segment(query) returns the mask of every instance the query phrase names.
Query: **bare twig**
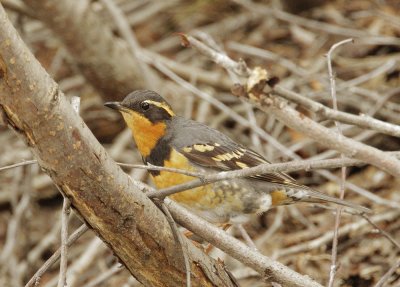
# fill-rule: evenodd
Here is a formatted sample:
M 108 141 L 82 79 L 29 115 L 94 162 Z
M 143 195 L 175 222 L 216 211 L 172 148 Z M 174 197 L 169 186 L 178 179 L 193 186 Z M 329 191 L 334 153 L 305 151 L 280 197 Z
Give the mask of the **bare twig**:
M 378 120 L 371 117 L 360 115 L 362 116 L 353 115 L 348 113 L 335 110 L 327 107 L 321 104 L 303 96 L 295 92 L 288 90 L 280 85 L 276 85 L 273 90 L 280 96 L 299 104 L 325 118 L 339 121 L 344 123 L 351 124 L 366 128 L 371 129 L 387 134 L 395 136 L 400 137 L 400 127 L 396 125 Z
M 387 281 L 389 280 L 393 273 L 395 273 L 398 268 L 400 268 L 400 260 L 398 260 L 380 279 L 374 287 L 381 287 L 385 286 Z
M 149 193 L 148 196 L 161 198 L 184 190 L 194 188 L 205 184 L 222 180 L 240 177 L 245 177 L 260 174 L 279 172 L 290 172 L 302 170 L 312 170 L 330 168 L 339 168 L 345 166 L 361 166 L 367 164 L 359 160 L 346 158 L 342 159 L 338 159 L 293 161 L 284 163 L 262 164 L 258 166 L 242 170 L 223 172 L 215 174 L 205 174 L 201 172 L 190 172 L 183 170 L 156 166 L 136 165 L 120 163 L 122 166 L 152 170 L 162 170 L 180 173 L 199 178 L 200 179 L 179 185 Z M 364 193 L 357 189 L 355 185 L 347 182 L 346 185 L 364 196 L 373 200 L 380 204 L 388 205 L 392 207 L 398 207 L 398 203 L 392 201 L 388 202 L 375 196 L 374 194 L 369 195 Z M 400 153 L 393 152 L 395 153 L 388 153 L 400 158 Z M 329 179 L 333 179 L 330 175 Z
M 221 179 L 228 179 L 234 176 L 239 177 L 245 177 L 258 174 L 278 172 L 291 172 L 305 170 L 307 171 L 321 169 L 331 169 L 353 166 L 362 166 L 368 164 L 360 160 L 347 158 L 336 158 L 334 159 L 319 159 L 299 160 L 281 163 L 261 164 L 255 167 L 243 170 L 243 175 L 240 174 L 241 171 L 237 171 L 223 172 L 222 174 L 226 175 L 226 178 L 221 175 Z M 124 167 L 151 170 L 167 171 L 184 174 L 190 176 L 201 178 L 206 177 L 206 173 L 200 171 L 196 172 L 174 168 L 150 165 L 146 165 L 122 163 L 116 163 L 119 165 Z M 399 159 L 400 159 L 400 152 L 386 152 L 389 154 Z M 24 162 L 19 163 L 3 167 L 7 169 L 17 166 L 25 165 Z M 37 163 L 37 160 L 32 160 L 31 164 Z M 211 179 L 205 178 L 203 179 L 207 181 Z
M 251 238 L 247 231 L 245 229 L 242 224 L 237 224 L 236 226 L 240 232 L 243 238 L 248 246 L 255 250 L 257 250 L 257 248 L 254 242 Z
M 342 206 L 338 206 L 336 213 L 334 229 L 334 234 L 332 246 L 332 251 L 330 272 L 328 284 L 329 287 L 333 286 L 335 276 L 338 268 L 337 265 L 337 257 L 338 235 L 338 231 L 340 223 L 340 218 L 342 210 Z M 328 70 L 330 82 L 330 87 L 333 106 L 334 111 L 338 111 L 336 92 L 336 84 L 335 77 L 333 71 L 331 57 L 334 50 L 340 46 L 353 41 L 353 39 L 348 39 L 337 43 L 332 46 L 329 51 L 327 55 L 327 60 Z M 344 199 L 345 188 L 346 174 L 346 167 L 341 167 L 341 174 L 342 176 L 340 186 L 340 199 Z M 337 129 L 340 140 L 343 136 L 341 126 L 336 120 L 335 123 Z M 345 157 L 341 153 L 341 158 Z
M 198 49 L 200 53 L 207 55 L 216 63 L 222 66 L 226 69 L 231 71 L 242 77 L 248 77 L 250 74 L 250 70 L 243 61 L 239 62 L 234 61 L 225 54 L 215 50 L 212 48 L 199 41 L 195 38 L 189 35 L 183 34 L 179 34 L 181 35 L 183 44 L 187 43 L 194 46 Z
M 3 249 L 0 255 L 0 262 L 4 264 L 9 258 L 14 250 L 16 241 L 15 238 L 18 238 L 17 233 L 20 227 L 21 221 L 30 201 L 30 196 L 29 192 L 24 192 L 14 211 L 13 217 L 10 220 L 7 230 L 7 235 Z
M 122 163 L 118 163 L 119 166 L 131 168 L 143 169 L 150 170 L 165 171 L 177 173 L 186 175 L 199 178 L 202 179 L 206 174 L 206 173 L 199 171 L 191 171 L 180 169 L 167 167 L 159 166 L 155 166 L 150 164 L 146 165 L 130 164 Z
M 150 197 L 163 197 L 188 189 L 197 187 L 211 182 L 238 177 L 243 177 L 266 173 L 281 172 L 292 172 L 302 170 L 313 170 L 331 168 L 339 168 L 345 166 L 361 166 L 367 164 L 358 160 L 345 158 L 343 159 L 339 159 L 317 160 L 311 160 L 293 161 L 284 163 L 264 164 L 255 167 L 240 171 L 236 171 L 224 172 L 219 175 L 212 174 L 212 175 L 199 172 L 195 172 L 164 167 L 118 163 L 119 165 L 127 167 L 151 170 L 162 170 L 179 173 L 199 178 L 199 180 L 168 188 L 149 194 Z M 388 201 L 377 196 L 349 182 L 346 182 L 346 187 L 351 189 L 361 195 L 373 200 L 375 203 L 384 205 L 395 208 L 398 207 L 398 203 L 392 201 Z M 325 171 L 321 171 L 325 176 L 331 180 L 335 180 L 336 176 L 329 174 Z M 400 154 L 393 151 L 391 154 L 399 158 Z
M 152 192 L 148 193 L 148 197 L 156 197 L 161 198 L 175 193 L 181 191 L 188 189 L 194 188 L 205 184 L 214 182 L 219 181 L 225 179 L 229 179 L 241 177 L 245 177 L 258 174 L 262 174 L 276 172 L 280 172 L 284 171 L 289 172 L 297 170 L 310 170 L 317 167 L 321 164 L 325 165 L 325 163 L 330 162 L 332 167 L 334 163 L 341 163 L 354 160 L 348 159 L 330 159 L 332 160 L 314 161 L 310 161 L 306 160 L 302 161 L 296 161 L 285 163 L 263 164 L 255 167 L 239 170 L 230 171 L 222 172 L 214 174 L 209 174 L 205 176 L 201 179 L 199 179 L 186 183 L 163 189 L 156 192 Z M 337 167 L 343 166 L 340 164 L 335 166 Z
M 179 231 L 173 218 L 167 206 L 164 202 L 161 202 L 160 204 L 163 211 L 166 216 L 167 219 L 172 230 L 175 240 L 178 244 L 182 253 L 182 256 L 184 263 L 186 274 L 186 287 L 190 287 L 191 285 L 191 278 L 190 265 L 187 254 L 187 251 L 185 247 L 184 242 L 181 236 L 183 235 L 179 232 Z
M 72 264 L 69 266 L 67 274 L 67 281 L 68 287 L 79 287 L 81 284 L 82 277 L 84 277 L 85 273 L 88 272 L 89 267 L 101 256 L 101 254 L 108 250 L 108 248 L 99 237 L 94 237 L 86 246 L 86 247 L 80 256 L 74 260 Z M 55 286 L 54 282 L 49 281 L 44 287 L 51 287 Z
M 391 242 L 400 252 L 400 243 L 393 238 L 389 233 L 379 227 L 376 223 L 371 220 L 371 218 L 365 215 L 363 215 L 363 218 L 368 221 L 368 223 L 378 230 L 381 235 L 387 238 L 389 242 Z
M 335 120 L 376 130 L 380 132 L 396 136 L 400 135 L 400 128 L 396 125 L 374 119 L 367 116 L 368 115 L 372 116 L 376 112 L 379 107 L 383 105 L 387 99 L 394 94 L 390 93 L 385 97 L 381 98 L 378 94 L 372 99 L 378 101 L 378 105 L 366 112 L 366 115 L 362 115 L 358 116 L 330 109 L 319 103 L 311 100 L 310 99 L 292 91 L 286 89 L 280 85 L 276 85 L 273 90 L 279 94 L 279 95 L 287 99 L 295 102 L 304 106 L 310 110 L 325 118 Z M 337 90 L 349 89 L 349 91 L 367 92 L 365 90 L 354 86 L 370 79 L 393 68 L 395 65 L 395 61 L 389 60 L 385 64 L 370 72 L 361 76 L 346 82 L 344 82 L 338 86 Z M 393 93 L 397 93 L 395 89 Z
M 315 239 L 289 247 L 285 249 L 282 249 L 276 252 L 276 256 L 273 258 L 277 258 L 301 252 L 312 250 L 324 245 L 332 241 L 334 235 L 334 231 L 328 231 L 321 236 Z M 393 209 L 395 210 L 390 210 L 384 213 L 378 214 L 370 217 L 371 222 L 378 223 L 384 221 L 390 221 L 396 219 L 400 214 L 400 209 Z M 359 230 L 369 224 L 366 220 L 360 220 L 353 223 L 347 224 L 339 228 L 338 233 L 340 237 L 354 231 Z M 358 232 L 357 235 L 360 236 L 370 231 L 366 229 Z
M 120 166 L 124 167 L 141 169 L 152 170 L 159 170 L 173 172 L 187 175 L 190 176 L 202 178 L 205 174 L 201 172 L 194 172 L 181 169 L 166 167 L 158 166 L 150 165 L 152 164 L 146 165 L 134 164 L 120 163 L 116 163 Z M 38 164 L 37 160 L 28 160 L 30 161 L 25 161 L 18 163 L 2 167 L 0 167 L 0 171 L 11 169 L 16 167 L 25 166 L 23 165 Z
M 106 281 L 114 275 L 120 272 L 124 269 L 120 263 L 115 263 L 111 268 L 97 276 L 91 281 L 81 287 L 94 287 Z
M 239 43 L 235 42 L 229 42 L 227 47 L 237 52 L 243 53 L 254 56 L 256 56 L 276 62 L 278 64 L 283 66 L 292 72 L 299 76 L 304 77 L 311 73 L 303 68 L 297 65 L 291 61 L 274 53 L 270 51 Z
M 25 286 L 25 287 L 29 287 L 36 286 L 39 282 L 43 274 L 60 258 L 61 254 L 61 247 L 39 268 L 39 269 L 32 277 Z M 83 224 L 69 237 L 67 242 L 67 246 L 70 246 L 81 236 L 89 229 L 85 224 Z
M 35 160 L 27 160 L 29 161 L 25 161 L 18 163 L 2 167 L 0 167 L 0 171 L 4 171 L 5 170 L 10 169 L 21 166 L 33 164 L 35 164 L 38 162 Z
M 64 287 L 66 284 L 67 264 L 68 260 L 67 253 L 68 243 L 67 245 L 68 239 L 68 219 L 70 212 L 70 208 L 71 204 L 69 199 L 68 198 L 64 196 L 63 203 L 63 205 L 61 217 L 61 250 L 60 257 L 61 255 L 60 266 L 60 272 L 57 287 Z M 61 189 L 57 186 L 57 187 L 61 193 Z

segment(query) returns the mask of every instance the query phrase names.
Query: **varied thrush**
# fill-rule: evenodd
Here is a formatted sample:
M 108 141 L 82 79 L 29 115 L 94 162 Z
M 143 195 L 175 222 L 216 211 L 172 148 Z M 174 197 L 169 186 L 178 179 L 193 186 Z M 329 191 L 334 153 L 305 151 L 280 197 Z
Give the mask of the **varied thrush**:
M 122 102 L 107 102 L 105 106 L 120 111 L 127 125 L 131 130 L 138 149 L 145 164 L 175 168 L 193 171 L 202 171 L 211 172 L 242 169 L 259 165 L 268 162 L 263 156 L 239 144 L 220 132 L 196 121 L 189 120 L 176 115 L 169 104 L 157 93 L 147 90 L 141 90 L 130 93 Z M 272 207 L 300 202 L 323 203 L 333 203 L 349 207 L 367 213 L 369 209 L 326 195 L 298 183 L 289 175 L 280 172 L 276 173 L 261 174 L 246 178 L 240 178 L 220 181 L 171 195 L 171 198 L 212 223 L 239 223 L 245 221 L 250 214 L 265 212 Z M 161 189 L 193 180 L 191 176 L 165 171 L 154 171 L 149 171 L 157 188 Z

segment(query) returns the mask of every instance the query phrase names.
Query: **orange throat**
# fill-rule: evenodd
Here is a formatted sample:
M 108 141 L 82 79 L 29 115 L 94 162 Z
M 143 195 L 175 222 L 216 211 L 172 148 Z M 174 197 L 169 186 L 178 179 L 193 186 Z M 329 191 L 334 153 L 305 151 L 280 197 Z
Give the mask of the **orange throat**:
M 135 141 L 139 151 L 142 157 L 146 157 L 150 155 L 151 151 L 156 145 L 159 139 L 165 134 L 166 130 L 166 124 L 162 122 L 157 123 L 153 123 L 144 117 L 134 112 L 128 114 L 123 112 L 122 114 L 128 126 L 131 130 Z

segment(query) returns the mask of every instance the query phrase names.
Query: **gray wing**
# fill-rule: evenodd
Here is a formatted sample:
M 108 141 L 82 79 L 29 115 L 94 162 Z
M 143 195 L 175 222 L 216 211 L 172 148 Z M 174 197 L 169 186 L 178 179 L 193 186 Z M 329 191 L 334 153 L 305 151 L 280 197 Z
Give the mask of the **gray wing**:
M 175 133 L 171 138 L 171 144 L 176 150 L 183 154 L 192 162 L 198 165 L 210 168 L 215 168 L 221 170 L 234 170 L 257 166 L 263 163 L 269 163 L 264 157 L 257 153 L 238 144 L 222 133 L 203 124 L 178 117 L 172 123 Z M 299 186 L 294 179 L 284 173 L 270 173 L 252 176 L 253 178 L 278 184 L 282 184 L 295 186 Z

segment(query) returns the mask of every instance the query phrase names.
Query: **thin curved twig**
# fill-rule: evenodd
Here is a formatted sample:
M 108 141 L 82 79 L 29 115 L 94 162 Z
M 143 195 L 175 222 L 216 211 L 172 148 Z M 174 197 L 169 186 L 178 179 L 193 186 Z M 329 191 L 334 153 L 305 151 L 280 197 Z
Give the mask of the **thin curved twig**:
M 61 254 L 61 246 L 57 251 L 53 253 L 53 254 L 36 272 L 31 278 L 25 286 L 26 287 L 31 287 L 36 286 L 39 282 L 44 273 L 60 258 Z M 66 246 L 70 246 L 81 236 L 89 229 L 87 225 L 83 224 L 70 236 L 69 236 Z
M 342 206 L 337 206 L 336 211 L 335 221 L 334 228 L 334 234 L 332 246 L 331 259 L 331 264 L 328 285 L 328 287 L 332 287 L 334 283 L 334 279 L 338 268 L 337 263 L 338 232 L 342 210 Z M 330 88 L 333 105 L 333 110 L 337 112 L 338 110 L 337 100 L 336 93 L 336 84 L 335 77 L 333 71 L 331 57 L 336 48 L 348 43 L 353 42 L 353 39 L 346 39 L 335 44 L 330 48 L 327 57 L 327 63 L 330 82 Z M 346 176 L 346 167 L 342 167 L 341 170 L 340 195 L 340 199 L 343 200 L 344 199 Z M 343 134 L 341 126 L 339 122 L 335 121 L 335 126 L 336 126 L 339 138 L 343 138 Z M 343 154 L 341 154 L 341 158 L 345 158 Z

